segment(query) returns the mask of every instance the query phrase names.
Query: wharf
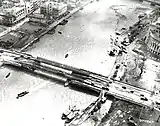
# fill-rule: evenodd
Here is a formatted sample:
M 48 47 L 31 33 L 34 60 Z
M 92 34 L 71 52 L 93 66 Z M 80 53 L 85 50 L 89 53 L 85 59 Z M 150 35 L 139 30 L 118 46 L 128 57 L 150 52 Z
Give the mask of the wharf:
M 42 33 L 38 35 L 39 36 L 35 38 L 29 42 L 27 42 L 27 43 L 24 47 L 20 49 L 20 51 L 24 51 L 27 47 L 33 44 L 34 42 L 39 41 L 39 39 L 51 30 L 59 24 L 64 20 L 69 18 L 74 14 L 80 10 L 84 8 L 82 7 L 84 7 L 93 2 L 95 0 L 90 0 L 88 1 L 84 4 L 79 7 L 76 8 L 69 12 L 69 14 L 62 18 L 58 20 L 57 20 L 51 24 L 50 24 L 46 30 L 47 31 L 45 31 Z

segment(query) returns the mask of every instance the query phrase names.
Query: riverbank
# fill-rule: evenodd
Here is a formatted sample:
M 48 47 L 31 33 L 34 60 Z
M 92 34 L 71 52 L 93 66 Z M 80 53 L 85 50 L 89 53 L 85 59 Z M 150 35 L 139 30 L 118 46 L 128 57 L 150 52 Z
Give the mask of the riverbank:
M 81 10 L 90 3 L 91 3 L 95 0 L 89 0 L 86 2 L 81 2 L 83 3 L 79 6 L 70 10 L 68 10 L 64 16 L 64 17 L 62 16 L 55 20 L 53 22 L 53 19 L 49 25 L 40 23 L 41 22 L 37 22 L 29 21 L 29 20 L 22 25 L 18 28 L 16 30 L 12 30 L 6 34 L 5 34 L 0 37 L 1 43 L 0 47 L 10 49 L 14 49 L 18 50 L 23 51 L 33 44 L 34 43 L 38 41 L 42 36 L 46 34 L 53 29 L 55 29 L 56 26 L 59 25 L 63 24 L 64 20 L 68 19 L 73 15 L 80 10 Z M 20 36 L 16 34 L 19 33 L 24 33 L 24 34 Z
M 47 34 L 42 37 L 39 42 L 35 43 L 32 47 L 27 48 L 27 52 L 35 56 L 43 57 L 45 58 L 76 67 L 81 68 L 105 75 L 106 76 L 110 73 L 110 69 L 115 61 L 114 57 L 109 57 L 107 53 L 108 47 L 109 49 L 110 35 L 114 34 L 115 25 L 116 25 L 118 17 L 115 14 L 113 10 L 109 9 L 113 4 L 118 6 L 120 12 L 124 15 L 129 15 L 127 22 L 125 22 L 126 25 L 133 24 L 137 16 L 133 15 L 133 13 L 140 13 L 136 11 L 140 8 L 139 2 L 132 0 L 114 0 L 110 1 L 102 0 L 98 3 L 94 2 L 94 4 L 91 4 L 86 7 L 80 12 L 71 17 L 68 23 L 65 27 L 61 26 L 57 26 L 55 34 L 51 35 Z M 63 112 L 70 106 L 76 105 L 76 107 L 82 109 L 89 105 L 92 102 L 97 99 L 96 97 L 67 88 L 63 86 L 58 82 L 51 81 L 27 74 L 16 69 L 8 69 L 1 67 L 0 77 L 2 81 L 0 87 L 1 94 L 3 94 L 4 98 L 0 103 L 0 112 L 1 110 L 0 119 L 0 125 L 5 126 L 36 126 L 34 125 L 43 126 L 64 126 L 64 122 L 60 119 Z M 27 89 L 37 85 L 44 85 L 44 87 L 39 88 L 32 92 L 30 95 L 17 100 L 16 98 L 17 94 Z M 119 116 L 117 118 L 121 117 L 126 119 L 126 113 L 122 111 L 123 109 L 119 111 L 114 107 L 112 107 L 116 109 L 114 113 Z M 128 8 L 132 8 L 126 10 L 125 7 L 119 6 L 118 5 L 127 5 Z M 110 121 L 116 122 L 116 117 Z M 120 19 L 120 26 L 124 21 Z M 9 72 L 10 74 L 9 78 L 5 78 L 8 74 Z M 146 124 L 145 122 L 145 126 L 149 126 L 152 124 Z M 135 107 L 131 106 L 134 112 Z M 121 113 L 116 114 L 116 110 Z M 59 35 L 58 31 L 63 32 Z M 119 123 L 122 120 L 117 119 Z M 89 124 L 85 126 L 93 126 Z M 68 54 L 67 58 L 64 56 Z M 145 7 L 142 8 L 144 11 Z

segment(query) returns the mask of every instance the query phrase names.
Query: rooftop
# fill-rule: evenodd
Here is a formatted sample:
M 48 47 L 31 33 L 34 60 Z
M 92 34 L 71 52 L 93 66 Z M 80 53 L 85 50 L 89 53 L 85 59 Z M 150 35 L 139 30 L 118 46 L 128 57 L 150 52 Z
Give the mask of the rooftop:
M 16 12 L 18 12 L 23 9 L 24 9 L 24 6 L 17 6 L 19 7 L 15 6 L 14 7 L 3 9 L 3 13 L 2 11 L 1 14 L 5 14 L 4 15 L 9 12 L 9 13 L 16 14 Z
M 67 5 L 61 2 L 58 2 L 49 1 L 45 2 L 42 6 L 43 7 L 47 7 L 49 4 L 54 8 L 58 10 L 59 10 L 67 6 Z

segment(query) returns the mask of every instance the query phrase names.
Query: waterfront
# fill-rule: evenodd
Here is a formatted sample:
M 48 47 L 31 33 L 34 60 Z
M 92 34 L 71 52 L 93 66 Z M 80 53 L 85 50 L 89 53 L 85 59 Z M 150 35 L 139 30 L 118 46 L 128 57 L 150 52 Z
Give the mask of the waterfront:
M 109 74 L 113 64 L 115 60 L 115 57 L 108 57 L 108 51 L 110 39 L 110 35 L 114 34 L 115 27 L 117 24 L 117 18 L 118 18 L 113 10 L 108 7 L 117 4 L 125 6 L 116 6 L 121 10 L 126 12 L 126 5 L 130 8 L 127 15 L 127 19 L 131 19 L 129 21 L 122 19 L 118 21 L 123 24 L 130 25 L 136 21 L 136 16 L 132 15 L 135 6 L 141 6 L 140 4 L 134 1 L 120 0 L 113 0 L 110 2 L 105 1 L 107 0 L 102 0 L 98 3 L 94 3 L 86 7 L 83 11 L 79 12 L 69 20 L 68 24 L 64 26 L 58 26 L 55 34 L 51 35 L 46 35 L 38 42 L 28 49 L 27 52 L 35 56 L 40 56 L 66 64 L 85 69 L 105 75 Z M 49 126 L 57 124 L 59 126 L 64 125 L 61 121 L 60 117 L 63 111 L 68 108 L 68 105 L 76 105 L 81 108 L 83 108 L 95 99 L 95 97 L 78 92 L 74 91 L 64 87 L 58 83 L 50 80 L 45 80 L 38 78 L 32 76 L 17 70 L 12 70 L 4 68 L 1 71 L 0 77 L 2 81 L 2 86 L 6 89 L 1 90 L 3 95 L 2 100 L 5 101 L 1 103 L 0 108 L 1 112 L 0 116 L 1 120 L 0 125 L 7 126 L 13 125 L 20 126 L 37 125 L 42 126 L 46 125 Z M 19 100 L 14 99 L 18 93 L 28 88 L 38 84 L 42 84 L 42 88 L 38 90 L 31 93 L 31 95 L 25 97 Z M 5 77 L 10 71 L 10 77 L 6 78 Z M 65 58 L 65 54 L 69 54 L 67 58 Z M 59 35 L 58 31 L 63 32 Z M 8 109 L 6 112 L 6 107 Z
M 27 50 L 27 52 L 35 56 L 45 57 L 45 58 L 56 61 L 62 63 L 92 71 L 107 76 L 109 75 L 116 58 L 108 56 L 108 51 L 110 47 L 110 35 L 114 36 L 116 25 L 120 29 L 123 27 L 128 27 L 133 24 L 138 20 L 137 17 L 139 13 L 150 9 L 138 3 L 132 1 L 131 3 L 124 0 L 116 3 L 114 6 L 115 1 L 111 2 L 107 2 L 103 1 L 98 3 L 96 2 L 91 4 L 87 6 L 84 10 L 79 12 L 73 16 L 65 26 L 58 26 L 56 30 L 55 34 L 51 35 L 46 34 L 45 36 L 41 38 L 39 42 L 35 43 L 32 47 Z M 121 14 L 118 15 L 114 12 L 113 8 Z M 121 15 L 126 16 L 126 19 L 122 18 L 121 19 Z M 67 53 L 69 57 L 65 58 L 65 56 Z M 108 7 L 104 6 L 106 2 Z M 60 31 L 62 34 L 57 33 Z

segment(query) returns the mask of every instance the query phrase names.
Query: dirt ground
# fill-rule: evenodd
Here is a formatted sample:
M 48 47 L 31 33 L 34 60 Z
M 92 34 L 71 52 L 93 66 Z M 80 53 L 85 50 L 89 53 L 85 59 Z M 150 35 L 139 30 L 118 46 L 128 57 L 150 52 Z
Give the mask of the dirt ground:
M 17 43 L 24 42 L 22 41 L 27 40 L 28 36 L 29 35 L 24 32 L 20 31 L 12 31 L 10 32 L 9 33 L 4 35 L 5 36 L 0 37 L 0 46 L 4 48 L 12 48 L 13 45 Z
M 26 32 L 30 34 L 39 34 L 36 32 L 42 32 L 42 30 L 45 30 L 45 27 L 40 24 L 33 22 L 28 22 L 26 23 L 19 28 L 21 30 Z
M 16 31 L 12 31 L 7 34 L 3 35 L 5 36 L 0 37 L 1 43 L 1 47 L 6 48 L 12 48 L 16 49 L 21 48 L 30 41 L 32 40 L 40 34 L 45 31 L 46 28 L 40 24 L 39 24 L 32 22 L 27 22 L 18 29 Z

